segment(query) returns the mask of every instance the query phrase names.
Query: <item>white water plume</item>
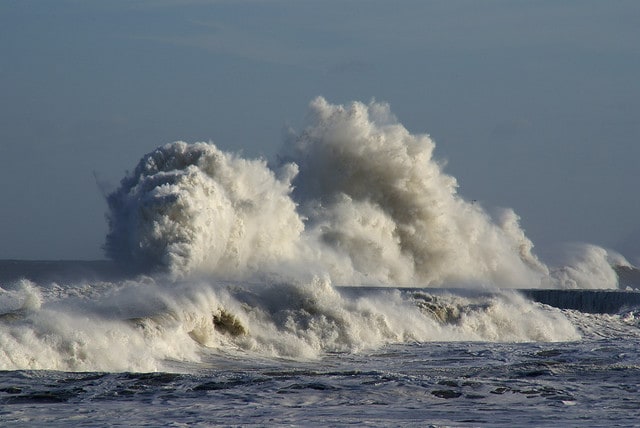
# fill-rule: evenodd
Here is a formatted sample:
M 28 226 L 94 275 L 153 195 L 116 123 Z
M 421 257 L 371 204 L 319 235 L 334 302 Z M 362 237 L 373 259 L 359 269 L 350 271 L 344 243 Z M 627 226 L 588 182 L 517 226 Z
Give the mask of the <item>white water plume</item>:
M 612 266 L 629 266 L 628 262 L 621 254 L 590 244 L 575 243 L 562 245 L 561 253 L 557 258 L 560 262 L 560 266 L 552 269 L 549 282 L 553 286 L 566 289 L 581 289 L 585 288 L 598 289 L 613 289 L 618 288 L 618 277 Z
M 295 204 L 289 196 L 291 179 L 295 171 L 292 165 L 279 180 L 262 160 L 247 160 L 219 150 L 212 144 L 200 143 L 189 145 L 183 141 L 163 146 L 143 158 L 131 176 L 123 180 L 120 188 L 108 197 L 110 230 L 106 245 L 107 254 L 115 260 L 147 267 L 165 267 L 175 274 L 195 273 L 202 271 L 229 274 L 260 270 L 272 261 L 281 261 L 293 257 L 304 225 L 295 210 Z
M 440 341 L 578 341 L 580 333 L 559 310 L 535 304 L 515 292 L 494 290 L 498 288 L 612 288 L 617 280 L 611 265 L 625 260 L 596 246 L 575 246 L 564 264 L 550 269 L 533 254 L 533 245 L 520 226 L 518 216 L 509 208 L 492 217 L 478 204 L 467 201 L 457 194 L 457 183 L 433 157 L 435 144 L 426 134 L 412 134 L 395 119 L 386 103 L 353 103 L 347 106 L 331 105 L 320 97 L 311 103 L 308 126 L 287 139 L 277 167 L 219 150 L 214 144 L 177 142 L 163 146 L 146 155 L 109 197 L 109 231 L 105 246 L 108 255 L 120 263 L 152 274 L 127 281 L 39 286 L 21 281 L 13 291 L 0 289 L 0 369 L 31 369 L 135 371 L 165 370 L 171 361 L 198 362 L 220 352 L 292 358 L 316 358 L 327 352 L 357 352 L 393 343 Z M 472 296 L 444 290 L 435 295 L 426 289 L 396 289 L 401 285 L 413 287 L 445 287 L 476 288 Z
M 309 225 L 319 229 L 322 239 L 351 260 L 358 272 L 375 273 L 381 282 L 395 284 L 433 284 L 475 282 L 513 287 L 524 286 L 535 287 L 547 270 L 531 252 L 532 245 L 518 225 L 518 217 L 508 209 L 495 223 L 478 204 L 468 202 L 456 194 L 457 185 L 454 178 L 444 173 L 439 163 L 432 157 L 435 145 L 428 135 L 413 135 L 397 121 L 386 104 L 374 103 L 369 104 L 353 103 L 347 107 L 328 104 L 324 99 L 319 98 L 311 103 L 311 125 L 289 142 L 288 149 L 291 158 L 301 169 L 295 183 L 295 199 L 303 201 L 303 211 L 309 218 Z
M 560 287 L 575 286 L 569 281 L 549 274 L 549 269 L 532 253 L 533 245 L 519 225 L 519 217 L 509 208 L 492 218 L 478 203 L 468 202 L 457 194 L 457 183 L 432 156 L 436 145 L 427 134 L 411 134 L 391 113 L 388 105 L 376 102 L 333 105 L 319 97 L 310 104 L 309 123 L 300 133 L 291 133 L 280 155 L 281 164 L 271 170 L 264 160 L 249 160 L 220 150 L 212 143 L 171 143 L 144 156 L 136 168 L 108 198 L 110 228 L 105 247 L 108 255 L 117 261 L 147 269 L 164 268 L 177 278 L 197 274 L 213 275 L 229 279 L 266 278 L 310 279 L 314 275 L 329 275 L 333 283 L 349 285 L 470 286 L 517 288 Z M 589 287 L 589 276 L 572 273 L 578 287 Z

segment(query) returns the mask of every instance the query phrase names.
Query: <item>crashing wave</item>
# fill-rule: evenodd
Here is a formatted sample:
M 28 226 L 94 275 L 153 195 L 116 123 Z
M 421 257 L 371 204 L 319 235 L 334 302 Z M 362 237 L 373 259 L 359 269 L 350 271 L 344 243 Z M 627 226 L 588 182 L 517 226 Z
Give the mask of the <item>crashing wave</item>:
M 105 246 L 108 256 L 125 264 L 149 269 L 161 266 L 180 278 L 197 272 L 231 278 L 246 278 L 269 275 L 297 278 L 328 274 L 335 284 L 371 284 L 427 286 L 476 285 L 516 288 L 563 287 L 589 278 L 577 271 L 568 273 L 569 278 L 549 275 L 549 268 L 533 254 L 533 245 L 520 226 L 518 216 L 507 208 L 494 219 L 479 204 L 466 201 L 457 192 L 456 180 L 442 171 L 442 166 L 433 157 L 435 144 L 426 134 L 412 134 L 397 121 L 386 104 L 355 102 L 347 106 L 330 104 L 320 97 L 310 104 L 310 125 L 288 139 L 280 157 L 281 164 L 271 169 L 265 160 L 249 160 L 220 150 L 212 143 L 171 143 L 147 154 L 109 197 L 109 232 Z

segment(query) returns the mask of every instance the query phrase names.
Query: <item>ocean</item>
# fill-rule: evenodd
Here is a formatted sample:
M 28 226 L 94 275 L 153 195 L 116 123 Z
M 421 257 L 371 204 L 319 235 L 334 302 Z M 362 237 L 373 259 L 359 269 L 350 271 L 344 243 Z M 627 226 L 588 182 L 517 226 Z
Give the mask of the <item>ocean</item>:
M 533 299 L 524 297 L 532 291 L 361 287 L 344 287 L 240 284 L 188 283 L 167 285 L 148 276 L 115 279 L 106 262 L 28 262 L 2 261 L 0 267 L 2 289 L 0 319 L 0 417 L 3 426 L 348 426 L 636 426 L 640 421 L 640 293 L 627 291 L 552 290 L 548 296 L 537 289 Z M 538 302 L 545 301 L 575 308 L 565 309 Z M 46 282 L 47 269 L 56 282 Z M 225 320 L 221 308 L 230 313 Z
M 426 135 L 410 134 L 383 103 L 332 105 L 320 97 L 311 103 L 307 128 L 289 136 L 276 164 L 223 151 L 212 143 L 171 142 L 147 153 L 107 196 L 108 232 L 103 245 L 107 261 L 0 261 L 0 420 L 2 426 L 519 426 L 640 426 L 640 272 L 620 254 L 591 244 L 567 244 L 553 259 L 540 259 L 513 209 L 488 209 L 457 194 L 457 182 L 432 155 L 436 144 Z

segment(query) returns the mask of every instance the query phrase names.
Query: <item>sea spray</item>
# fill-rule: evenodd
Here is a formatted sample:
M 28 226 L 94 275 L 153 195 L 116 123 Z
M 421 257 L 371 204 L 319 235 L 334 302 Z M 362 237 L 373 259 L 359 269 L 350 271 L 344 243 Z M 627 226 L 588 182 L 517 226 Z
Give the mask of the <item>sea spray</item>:
M 133 371 L 167 370 L 172 362 L 198 362 L 220 353 L 292 358 L 317 358 L 328 352 L 355 352 L 401 342 L 458 341 L 567 341 L 580 339 L 580 333 L 561 311 L 531 302 L 518 293 L 499 288 L 614 288 L 613 254 L 596 246 L 576 246 L 566 263 L 549 268 L 533 254 L 533 245 L 519 225 L 519 217 L 509 208 L 490 216 L 479 203 L 468 202 L 458 195 L 456 182 L 433 157 L 435 145 L 428 135 L 410 134 L 382 103 L 331 105 L 320 97 L 311 103 L 308 127 L 288 138 L 276 167 L 270 167 L 265 160 L 252 160 L 219 150 L 213 143 L 170 143 L 147 154 L 107 199 L 109 230 L 104 247 L 108 256 L 125 266 L 147 274 L 120 281 L 34 284 L 22 281 L 0 289 L 0 369 L 31 369 Z M 437 294 L 425 287 L 460 287 Z M 464 288 L 476 290 L 476 294 L 464 294 Z
M 247 160 L 219 150 L 213 144 L 177 142 L 163 146 L 144 156 L 132 174 L 123 180 L 119 189 L 108 197 L 110 230 L 105 245 L 107 255 L 117 261 L 147 269 L 164 267 L 175 275 L 182 276 L 202 271 L 236 276 L 248 272 L 267 270 L 270 262 L 287 260 L 293 256 L 304 225 L 295 210 L 295 204 L 289 196 L 291 189 L 290 181 L 295 173 L 295 166 L 284 166 L 284 178 L 278 179 L 262 160 Z
M 321 97 L 311 102 L 310 125 L 298 135 L 293 135 L 286 146 L 286 159 L 297 164 L 301 171 L 294 181 L 294 196 L 302 205 L 302 211 L 308 218 L 308 229 L 317 228 L 323 241 L 352 261 L 356 271 L 366 273 L 384 284 L 435 285 L 476 282 L 504 287 L 537 287 L 548 271 L 531 252 L 533 245 L 518 225 L 518 217 L 510 210 L 506 210 L 496 222 L 477 204 L 468 202 L 458 195 L 456 180 L 442 171 L 442 166 L 432 157 L 436 145 L 426 134 L 413 135 L 397 121 L 386 104 L 373 102 L 369 104 L 355 102 L 347 106 L 331 105 Z
M 19 309 L 0 313 L 0 368 L 4 370 L 24 369 L 37 370 L 90 371 L 157 371 L 164 367 L 166 360 L 198 361 L 198 345 L 185 334 L 180 334 L 178 324 L 166 322 L 159 328 L 146 330 L 137 325 L 131 315 L 138 313 L 155 314 L 166 314 L 162 307 L 150 302 L 149 295 L 158 296 L 161 291 L 155 286 L 152 295 L 143 283 L 127 281 L 119 284 L 109 284 L 100 295 L 82 284 L 75 286 L 57 286 L 53 293 L 45 288 L 37 293 L 38 306 L 32 305 L 35 287 L 31 284 L 22 282 L 17 285 L 15 290 L 1 290 L 0 303 L 9 300 L 23 300 L 23 305 Z
M 468 295 L 446 292 L 436 295 L 424 289 L 396 289 L 381 287 L 361 293 L 350 293 L 332 286 L 328 279 L 316 277 L 311 282 L 261 284 L 204 282 L 192 280 L 147 279 L 110 284 L 98 295 L 82 285 L 63 288 L 68 293 L 42 294 L 38 305 L 32 305 L 34 290 L 28 285 L 0 295 L 0 303 L 5 297 L 19 304 L 3 305 L 11 311 L 0 315 L 0 369 L 49 369 L 69 371 L 171 371 L 171 362 L 196 363 L 213 358 L 219 353 L 300 359 L 316 359 L 329 352 L 362 352 L 392 343 L 443 341 L 504 341 L 513 342 L 577 340 L 581 336 L 558 310 L 541 307 L 511 291 Z
M 613 267 L 630 266 L 624 257 L 613 251 L 590 244 L 579 243 L 563 244 L 559 253 L 555 258 L 559 263 L 558 267 L 552 269 L 549 282 L 553 288 L 574 289 L 582 288 L 601 289 L 618 289 L 618 276 Z
M 173 142 L 148 153 L 108 198 L 109 232 L 105 246 L 108 255 L 119 262 L 149 270 L 162 267 L 178 278 L 200 273 L 227 278 L 279 277 L 308 280 L 314 275 L 328 275 L 334 284 L 360 284 L 433 286 L 477 284 L 510 288 L 535 288 L 549 283 L 548 269 L 532 252 L 533 245 L 520 227 L 518 215 L 507 209 L 493 218 L 478 204 L 466 201 L 456 193 L 456 180 L 442 171 L 441 165 L 433 158 L 434 142 L 426 135 L 413 135 L 401 125 L 383 103 L 332 105 L 320 97 L 310 104 L 310 125 L 289 138 L 282 151 L 278 167 L 271 169 L 264 160 L 248 160 L 220 150 L 213 144 Z

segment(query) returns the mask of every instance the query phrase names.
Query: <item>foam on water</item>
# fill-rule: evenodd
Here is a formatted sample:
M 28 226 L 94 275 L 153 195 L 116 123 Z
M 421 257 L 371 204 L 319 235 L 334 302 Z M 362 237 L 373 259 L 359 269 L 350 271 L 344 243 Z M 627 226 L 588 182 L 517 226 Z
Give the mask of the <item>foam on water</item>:
M 328 352 L 358 352 L 393 343 L 439 341 L 563 341 L 580 339 L 580 334 L 558 310 L 538 306 L 514 292 L 465 296 L 448 293 L 433 295 L 424 290 L 409 293 L 395 289 L 380 288 L 363 294 L 342 294 L 326 280 L 317 278 L 308 283 L 248 284 L 237 283 L 224 285 L 192 281 L 175 283 L 141 278 L 134 281 L 101 285 L 103 290 L 97 294 L 93 287 L 83 285 L 40 289 L 25 281 L 0 294 L 3 312 L 0 316 L 0 369 L 49 369 L 73 371 L 147 371 L 166 370 L 171 361 L 198 362 L 205 356 L 221 352 L 276 357 L 314 359 Z

